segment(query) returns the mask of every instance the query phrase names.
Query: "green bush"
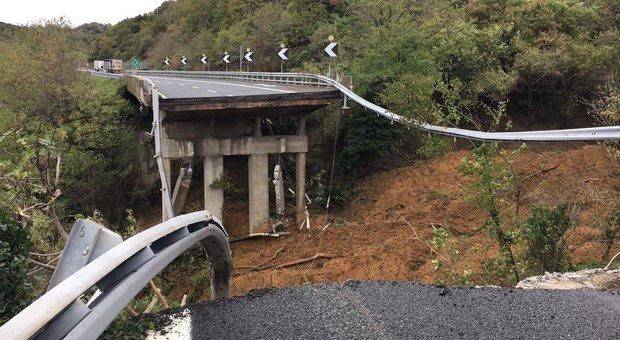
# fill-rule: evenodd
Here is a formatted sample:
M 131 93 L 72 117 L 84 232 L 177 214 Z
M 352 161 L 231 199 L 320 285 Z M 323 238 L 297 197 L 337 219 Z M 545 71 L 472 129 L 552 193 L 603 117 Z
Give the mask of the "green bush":
M 27 259 L 29 254 L 30 242 L 28 229 L 18 222 L 13 219 L 5 211 L 0 211 L 0 325 L 4 324 L 5 322 L 24 308 L 29 302 L 32 296 L 31 287 L 26 281 L 27 273 Z
M 142 196 L 139 168 L 137 164 L 137 156 L 139 152 L 139 145 L 137 134 L 130 124 L 134 108 L 121 95 L 124 85 L 118 82 L 93 78 L 88 80 L 89 92 L 80 100 L 79 110 L 70 116 L 70 120 L 66 124 L 67 136 L 66 140 L 67 144 L 64 172 L 60 182 L 64 192 L 62 199 L 70 214 L 80 213 L 89 214 L 94 210 L 99 210 L 104 218 L 114 224 L 124 218 L 127 208 L 133 206 Z
M 524 235 L 527 244 L 526 259 L 529 268 L 539 274 L 546 272 L 560 272 L 568 270 L 570 266 L 570 258 L 566 251 L 566 240 L 567 232 L 573 228 L 574 224 L 568 213 L 568 204 L 561 204 L 552 209 L 536 206 L 531 209 L 530 214 L 524 225 Z
M 379 118 L 375 115 L 361 110 L 353 110 L 352 114 L 344 119 L 344 127 L 342 149 L 339 156 L 338 164 L 342 173 L 345 174 L 350 178 L 355 178 L 355 174 L 359 174 L 360 167 L 369 165 L 382 158 L 388 156 L 393 149 L 394 144 L 398 138 L 398 130 L 393 126 L 384 118 Z

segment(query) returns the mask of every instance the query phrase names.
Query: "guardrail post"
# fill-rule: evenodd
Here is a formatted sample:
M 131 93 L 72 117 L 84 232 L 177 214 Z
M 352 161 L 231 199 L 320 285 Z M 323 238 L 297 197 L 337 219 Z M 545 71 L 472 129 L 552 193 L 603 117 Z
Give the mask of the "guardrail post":
M 101 255 L 119 244 L 123 241 L 121 236 L 90 220 L 78 220 L 73 226 L 66 244 L 63 250 L 62 255 L 50 281 L 48 291 Z M 67 308 L 54 319 L 50 323 L 35 339 L 61 339 L 67 335 L 81 320 L 89 314 L 90 310 L 82 300 L 78 298 Z
M 66 244 L 63 250 L 62 255 L 53 274 L 48 287 L 48 291 L 96 258 L 108 250 L 122 242 L 121 236 L 90 220 L 81 220 L 76 221 L 73 226 Z
M 164 213 L 163 219 L 165 220 L 174 217 L 174 214 L 169 187 L 169 176 L 167 176 L 166 169 L 161 152 L 161 141 L 162 137 L 161 126 L 161 120 L 159 108 L 159 96 L 157 87 L 153 85 L 152 90 L 153 126 L 154 125 L 156 157 L 161 181 L 162 185 L 161 189 L 162 195 Z M 168 171 L 171 169 L 168 166 Z

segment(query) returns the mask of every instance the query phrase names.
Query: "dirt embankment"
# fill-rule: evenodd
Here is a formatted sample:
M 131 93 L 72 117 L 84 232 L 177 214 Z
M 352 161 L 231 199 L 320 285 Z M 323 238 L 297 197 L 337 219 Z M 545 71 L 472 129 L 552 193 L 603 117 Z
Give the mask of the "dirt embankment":
M 312 216 L 313 230 L 287 229 L 291 234 L 283 237 L 245 241 L 232 244 L 234 268 L 231 295 L 242 295 L 253 289 L 288 286 L 308 283 L 341 282 L 348 280 L 411 280 L 434 283 L 439 279 L 428 244 L 433 235 L 432 226 L 450 229 L 458 251 L 458 271 L 471 270 L 470 283 L 485 284 L 482 262 L 496 255 L 496 242 L 484 231 L 478 232 L 487 217 L 486 213 L 467 198 L 469 182 L 458 171 L 459 164 L 469 150 L 450 151 L 444 156 L 412 165 L 374 174 L 357 183 L 353 200 L 347 208 L 330 216 L 332 223 L 323 231 L 325 216 L 315 212 Z M 573 212 L 578 226 L 569 236 L 569 252 L 574 264 L 602 263 L 606 247 L 602 233 L 603 226 L 620 197 L 620 163 L 608 156 L 603 146 L 582 144 L 569 146 L 547 145 L 525 149 L 516 157 L 515 168 L 520 184 L 518 221 L 525 219 L 532 205 L 554 206 L 562 202 L 575 203 Z M 226 225 L 232 237 L 244 236 L 247 232 L 247 208 L 240 203 L 227 209 Z M 312 256 L 318 253 L 332 254 L 338 257 L 331 259 L 321 259 L 283 268 L 274 268 L 278 265 Z M 514 195 L 502 206 L 506 223 L 512 223 L 514 215 Z M 191 288 L 182 282 L 174 282 L 185 291 L 173 289 L 172 296 L 181 295 Z M 620 240 L 616 239 L 611 251 L 611 256 L 620 250 Z M 268 269 L 260 269 L 260 265 L 272 267 Z

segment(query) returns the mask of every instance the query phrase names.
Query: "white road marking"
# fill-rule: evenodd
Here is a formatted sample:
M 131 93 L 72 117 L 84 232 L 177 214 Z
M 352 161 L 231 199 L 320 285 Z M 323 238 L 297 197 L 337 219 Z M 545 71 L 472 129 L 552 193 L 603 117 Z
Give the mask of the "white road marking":
M 186 309 L 181 312 L 167 316 L 171 320 L 163 329 L 155 330 L 148 330 L 146 338 L 148 340 L 157 340 L 188 339 L 192 339 L 192 319 L 190 309 Z
M 163 93 L 159 92 L 159 96 L 163 99 L 167 99 L 167 98 Z
M 181 83 L 177 84 L 180 86 L 185 86 L 185 84 Z
M 200 88 L 196 86 L 192 86 L 193 87 L 191 88 L 198 89 Z
M 229 97 L 234 97 L 234 95 L 229 95 L 231 94 L 227 95 Z
M 277 87 L 277 85 L 269 84 L 270 85 L 266 84 L 261 84 L 263 83 L 257 85 L 262 86 L 270 88 Z
M 200 80 L 196 80 L 184 79 L 185 82 L 204 83 L 216 84 L 241 87 L 257 89 L 277 92 L 288 93 L 295 93 L 295 91 L 291 91 L 285 90 L 280 89 L 270 88 L 259 86 L 246 85 L 242 84 L 231 83 L 212 81 Z M 156 77 L 148 77 L 150 78 L 157 79 Z
M 216 93 L 216 91 L 212 90 L 206 90 L 211 93 Z
M 172 82 L 166 82 L 166 84 L 172 84 Z

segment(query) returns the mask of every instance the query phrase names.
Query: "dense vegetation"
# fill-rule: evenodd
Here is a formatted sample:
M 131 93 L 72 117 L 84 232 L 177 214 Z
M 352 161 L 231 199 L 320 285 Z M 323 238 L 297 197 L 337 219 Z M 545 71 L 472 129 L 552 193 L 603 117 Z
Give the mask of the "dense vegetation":
M 175 61 L 173 67 L 180 68 L 178 61 L 183 54 L 192 60 L 191 68 L 201 69 L 198 57 L 205 52 L 214 69 L 223 69 L 222 55 L 227 50 L 235 59 L 240 45 L 255 50 L 255 70 L 279 70 L 279 59 L 276 55 L 281 42 L 289 47 L 291 60 L 287 62 L 287 69 L 326 70 L 327 59 L 322 50 L 331 33 L 341 45 L 338 69 L 353 76 L 357 92 L 379 100 L 397 111 L 435 121 L 463 122 L 473 124 L 486 117 L 485 125 L 497 124 L 504 110 L 528 114 L 533 118 L 538 114 L 574 114 L 581 103 L 592 101 L 609 83 L 617 81 L 620 39 L 618 30 L 620 5 L 614 0 L 557 0 L 541 1 L 507 0 L 434 1 L 388 0 L 295 0 L 267 1 L 245 0 L 180 0 L 165 3 L 153 13 L 126 20 L 112 27 L 93 43 L 91 58 L 115 57 L 148 59 L 153 67 L 161 68 L 163 59 L 168 56 Z
M 620 5 L 615 0 L 550 0 L 540 1 L 518 0 L 421 1 L 405 0 L 291 0 L 269 1 L 245 0 L 181 0 L 165 3 L 153 13 L 129 19 L 113 26 L 92 43 L 90 59 L 111 57 L 147 59 L 152 68 L 164 68 L 162 60 L 169 56 L 173 61 L 171 68 L 179 69 L 180 56 L 190 57 L 190 69 L 203 69 L 198 59 L 204 53 L 209 57 L 211 69 L 225 69 L 221 57 L 225 51 L 230 53 L 236 66 L 240 46 L 251 48 L 255 54 L 254 70 L 278 70 L 280 61 L 276 54 L 281 43 L 290 48 L 290 60 L 285 63 L 285 69 L 327 72 L 328 62 L 323 50 L 330 34 L 340 43 L 339 57 L 334 66 L 338 71 L 352 76 L 356 92 L 397 112 L 429 122 L 489 129 L 503 129 L 536 121 L 557 126 L 584 124 L 597 119 L 609 123 L 618 118 L 618 84 L 620 52 Z M 346 118 L 341 146 L 343 150 L 341 162 L 343 173 L 393 151 L 401 135 L 394 135 L 390 128 L 354 109 L 352 116 Z
M 134 206 L 133 200 L 143 194 L 136 162 L 138 151 L 138 142 L 131 124 L 132 106 L 124 96 L 122 84 L 94 78 L 76 70 L 86 51 L 74 31 L 61 20 L 16 30 L 8 40 L 0 43 L 0 161 L 0 268 L 11 272 L 2 275 L 3 284 L 0 320 L 6 318 L 14 311 L 19 310 L 18 297 L 24 297 L 25 259 L 34 256 L 35 260 L 46 263 L 54 258 L 44 254 L 55 254 L 62 249 L 70 227 L 78 216 L 99 216 L 114 225 L 122 225 L 127 209 Z M 28 282 L 45 284 L 46 272 L 39 270 L 30 273 Z
M 14 219 L 7 213 L 0 209 L 0 325 L 11 317 L 25 307 L 31 296 L 31 287 L 29 283 L 26 279 L 27 272 L 27 260 L 30 248 L 29 231 L 27 228 Z

